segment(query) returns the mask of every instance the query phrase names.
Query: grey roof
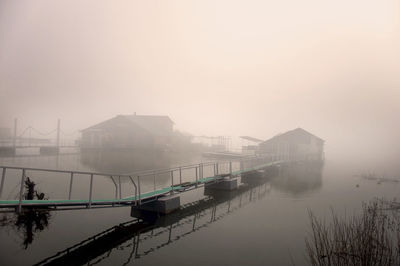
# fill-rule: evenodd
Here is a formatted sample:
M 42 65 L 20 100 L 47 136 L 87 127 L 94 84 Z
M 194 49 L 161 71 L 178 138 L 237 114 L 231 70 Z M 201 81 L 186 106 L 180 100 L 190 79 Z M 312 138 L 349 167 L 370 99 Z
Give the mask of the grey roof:
M 263 140 L 259 139 L 249 136 L 240 136 L 240 138 L 250 141 L 258 143 L 263 142 Z
M 125 121 L 129 124 L 130 123 L 133 125 L 138 126 L 143 129 L 147 131 L 153 135 L 165 135 L 165 133 L 171 133 L 169 132 L 165 132 L 165 125 L 174 124 L 174 122 L 167 116 L 163 116 L 141 115 L 119 115 L 115 117 L 97 124 L 87 128 L 81 131 L 96 130 L 103 130 L 111 127 L 115 124 L 115 120 L 121 121 Z
M 284 139 L 288 140 L 290 139 L 292 140 L 296 139 L 299 140 L 299 139 L 304 137 L 305 136 L 311 136 L 322 142 L 324 142 L 324 140 L 320 138 L 301 128 L 297 128 L 293 130 L 291 130 L 286 132 L 275 136 L 270 139 L 267 140 L 260 144 L 266 144 L 264 143 L 270 142 L 281 139 L 286 140 Z
M 174 122 L 167 116 L 163 116 L 141 115 L 125 115 L 124 117 L 128 118 L 131 121 L 155 135 L 163 135 L 164 131 L 164 125 L 169 124 L 173 124 Z

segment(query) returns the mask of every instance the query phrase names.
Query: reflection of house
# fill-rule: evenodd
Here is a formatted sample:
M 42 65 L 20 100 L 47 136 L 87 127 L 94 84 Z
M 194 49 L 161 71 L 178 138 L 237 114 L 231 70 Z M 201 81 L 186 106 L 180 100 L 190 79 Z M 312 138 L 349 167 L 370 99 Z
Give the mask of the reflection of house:
M 260 153 L 269 154 L 279 159 L 292 160 L 299 160 L 308 159 L 319 160 L 323 159 L 323 148 L 324 142 L 321 138 L 317 137 L 301 128 L 298 128 L 276 136 L 260 144 Z
M 287 164 L 281 166 L 279 171 L 279 175 L 271 180 L 271 187 L 280 191 L 294 195 L 301 195 L 309 193 L 313 191 L 319 190 L 322 186 L 322 179 L 323 163 L 316 161 L 310 161 L 301 163 Z
M 173 130 L 173 121 L 167 116 L 126 115 L 118 115 L 118 116 L 82 130 L 82 142 L 81 146 L 85 148 L 164 148 L 170 144 Z

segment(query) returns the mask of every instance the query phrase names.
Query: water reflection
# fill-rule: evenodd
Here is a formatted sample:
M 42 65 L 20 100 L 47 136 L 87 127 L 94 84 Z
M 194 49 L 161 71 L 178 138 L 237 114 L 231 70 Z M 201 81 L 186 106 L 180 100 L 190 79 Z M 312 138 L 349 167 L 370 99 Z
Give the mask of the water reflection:
M 81 155 L 81 161 L 82 165 L 86 166 L 98 172 L 127 173 L 144 170 L 169 168 L 175 164 L 192 162 L 192 158 L 196 158 L 199 156 L 195 153 L 178 153 L 159 151 L 145 150 L 141 151 L 131 150 L 99 150 L 97 151 L 84 151 Z
M 20 214 L 5 214 L 2 218 L 1 222 L 1 226 L 8 226 L 12 228 L 15 228 L 18 233 L 17 235 L 21 235 L 22 241 L 22 245 L 24 249 L 27 249 L 30 244 L 32 244 L 35 238 L 35 234 L 37 234 L 47 228 L 48 228 L 50 219 L 51 219 L 51 215 L 48 211 L 40 210 L 29 209 L 24 211 Z
M 17 231 L 17 235 L 21 235 L 22 241 L 22 245 L 26 250 L 29 245 L 33 243 L 36 234 L 48 227 L 51 216 L 50 212 L 46 210 L 40 209 L 36 209 L 33 207 L 28 207 L 23 209 L 21 213 L 4 214 L 0 222 L 0 226 L 9 228 L 13 229 Z M 25 187 L 24 200 L 41 200 L 46 199 L 44 193 L 40 192 L 35 188 L 36 184 L 28 177 L 25 181 Z
M 115 252 L 120 256 L 127 256 L 125 263 L 123 265 L 143 257 L 187 236 L 207 227 L 210 224 L 218 221 L 241 208 L 266 196 L 269 191 L 269 184 L 264 180 L 257 184 L 245 185 L 234 191 L 223 193 L 221 191 L 205 190 L 204 192 L 205 198 L 185 205 L 178 211 L 167 216 L 155 217 L 145 217 L 117 225 L 64 250 L 38 263 L 37 265 L 72 265 L 95 264 L 107 259 Z
M 247 184 L 242 186 L 236 191 L 223 193 L 205 189 L 204 194 L 205 198 L 183 206 L 181 210 L 168 216 L 154 217 L 147 217 L 147 219 L 133 220 L 126 223 L 117 225 L 109 229 L 83 241 L 39 263 L 41 264 L 53 264 L 70 265 L 92 263 L 103 261 L 107 263 L 113 263 L 125 257 L 127 262 L 141 258 L 171 244 L 176 241 L 207 227 L 211 223 L 218 221 L 240 208 L 266 196 L 270 188 L 280 190 L 290 194 L 299 195 L 317 190 L 322 187 L 322 177 L 323 163 L 299 163 L 290 165 L 283 165 L 279 168 L 271 167 L 264 171 L 260 178 L 249 173 L 248 181 L 241 180 Z M 45 210 L 40 212 L 34 209 L 27 209 L 19 215 L 12 215 L 4 216 L 1 223 L 22 236 L 21 244 L 24 248 L 29 250 L 29 246 L 35 239 L 39 239 L 38 233 L 48 227 L 52 217 L 49 212 Z M 49 190 L 45 190 L 45 197 L 38 192 L 32 192 L 32 189 L 26 188 L 26 197 L 45 198 Z M 165 182 L 169 182 L 170 178 L 166 177 Z M 201 233 L 195 237 L 201 237 Z M 202 197 L 204 192 L 200 191 Z
M 319 190 L 322 186 L 322 181 L 323 161 L 315 161 L 311 162 L 303 162 L 287 164 L 282 165 L 279 170 L 279 177 L 275 178 L 271 181 L 271 185 L 273 188 L 289 194 L 298 196 Z

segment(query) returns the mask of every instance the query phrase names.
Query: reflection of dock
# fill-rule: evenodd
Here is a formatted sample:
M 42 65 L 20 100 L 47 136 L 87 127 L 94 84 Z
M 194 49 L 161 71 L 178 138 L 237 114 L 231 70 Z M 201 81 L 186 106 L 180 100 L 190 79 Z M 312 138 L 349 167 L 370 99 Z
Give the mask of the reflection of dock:
M 167 216 L 162 216 L 158 218 L 150 217 L 147 219 L 136 219 L 113 227 L 104 231 L 39 262 L 35 265 L 74 265 L 93 264 L 101 261 L 105 259 L 114 251 L 118 249 L 130 248 L 131 251 L 126 263 L 131 262 L 132 260 L 141 258 L 189 235 L 207 227 L 210 224 L 220 220 L 239 209 L 246 206 L 251 203 L 266 196 L 269 191 L 269 187 L 264 178 L 264 181 L 257 184 L 242 186 L 234 191 L 223 193 L 205 189 L 206 198 L 186 205 L 176 212 Z M 144 242 L 149 243 L 153 239 L 162 239 L 161 242 L 155 241 L 152 246 L 142 249 Z
M 73 149 L 77 150 L 73 153 L 79 153 L 80 149 L 80 147 L 75 145 L 67 145 L 55 146 L 51 144 L 46 145 L 40 144 L 36 145 L 32 145 L 10 146 L 1 146 L 0 149 L 0 156 L 5 157 L 24 156 L 43 155 L 55 155 L 62 154 L 61 150 L 69 149 Z M 32 153 L 32 150 L 34 150 L 34 153 Z M 27 152 L 30 154 L 25 154 Z M 18 153 L 21 152 L 21 154 Z M 23 152 L 26 151 L 25 153 Z

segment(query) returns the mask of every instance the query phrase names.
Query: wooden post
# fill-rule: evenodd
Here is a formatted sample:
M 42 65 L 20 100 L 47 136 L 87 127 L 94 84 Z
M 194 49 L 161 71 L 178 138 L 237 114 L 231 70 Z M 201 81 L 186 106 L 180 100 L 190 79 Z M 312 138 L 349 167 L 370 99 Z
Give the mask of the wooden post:
M 60 143 L 60 119 L 58 119 L 57 122 L 57 134 L 56 141 L 56 145 L 59 149 Z
M 14 149 L 16 148 L 17 132 L 17 118 L 15 118 L 14 121 L 14 132 L 13 141 L 13 145 Z
M 19 198 L 19 202 L 17 212 L 20 213 L 22 209 L 22 204 L 23 196 L 25 181 L 25 175 L 26 177 L 25 172 L 27 170 L 23 169 L 22 168 L 22 173 L 20 189 Z
M 1 198 L 4 185 L 4 182 L 6 174 L 6 168 L 4 167 L 2 171 L 2 176 L 0 188 L 0 198 Z

